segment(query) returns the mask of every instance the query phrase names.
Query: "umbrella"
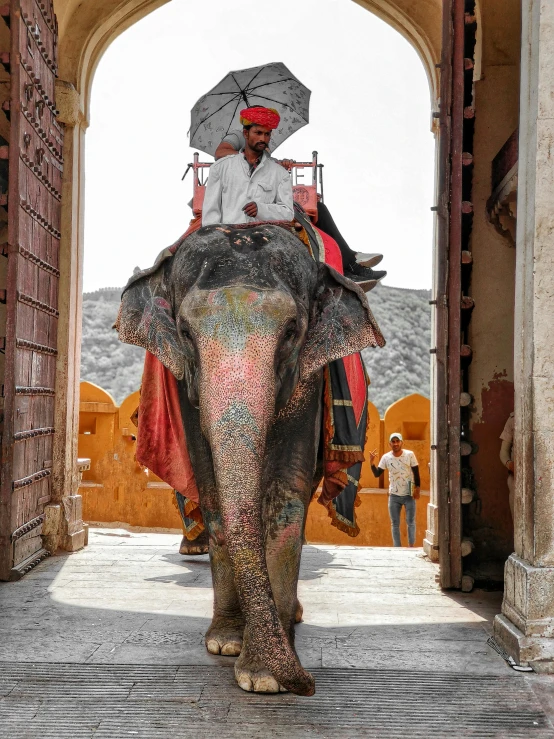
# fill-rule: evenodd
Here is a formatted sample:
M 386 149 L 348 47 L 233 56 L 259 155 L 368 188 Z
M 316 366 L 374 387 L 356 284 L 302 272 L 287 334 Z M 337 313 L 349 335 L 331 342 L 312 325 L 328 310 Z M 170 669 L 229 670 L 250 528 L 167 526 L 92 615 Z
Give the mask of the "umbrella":
M 241 109 L 258 105 L 274 108 L 279 112 L 281 119 L 279 126 L 272 134 L 272 150 L 296 131 L 308 123 L 310 91 L 281 63 L 272 63 L 262 66 L 231 72 L 227 75 L 211 90 L 198 100 L 191 112 L 190 145 L 213 156 L 217 147 L 223 138 L 233 129 L 242 128 L 239 118 Z

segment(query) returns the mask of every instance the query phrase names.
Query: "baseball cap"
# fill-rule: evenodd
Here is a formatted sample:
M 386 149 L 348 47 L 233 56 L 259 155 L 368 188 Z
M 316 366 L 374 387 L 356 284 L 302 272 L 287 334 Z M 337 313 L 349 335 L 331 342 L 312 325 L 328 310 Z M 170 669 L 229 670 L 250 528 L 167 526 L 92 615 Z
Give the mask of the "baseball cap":
M 390 442 L 393 438 L 397 438 L 401 441 L 404 441 L 402 436 L 399 432 L 395 432 L 390 435 L 389 440 Z

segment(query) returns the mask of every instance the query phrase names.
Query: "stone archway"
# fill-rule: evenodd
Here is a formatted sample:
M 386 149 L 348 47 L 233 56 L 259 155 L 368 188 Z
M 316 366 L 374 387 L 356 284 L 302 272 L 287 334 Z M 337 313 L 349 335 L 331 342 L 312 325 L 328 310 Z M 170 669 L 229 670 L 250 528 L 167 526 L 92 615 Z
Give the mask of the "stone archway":
M 79 402 L 79 384 L 84 207 L 84 158 L 85 134 L 89 119 L 90 94 L 95 71 L 102 56 L 112 41 L 133 24 L 170 0 L 55 0 L 54 4 L 59 26 L 59 77 L 56 88 L 56 103 L 66 130 L 64 149 L 65 164 L 63 186 L 61 239 L 57 377 L 56 382 L 56 430 L 53 465 L 53 503 L 59 503 L 76 493 L 78 486 L 77 449 Z M 359 4 L 382 19 L 404 36 L 419 54 L 427 74 L 430 87 L 430 110 L 436 110 L 439 96 L 439 71 L 437 67 L 441 55 L 442 1 L 437 0 L 357 0 Z M 79 507 L 65 506 L 66 516 L 78 516 Z M 67 520 L 62 525 L 75 527 L 80 522 Z

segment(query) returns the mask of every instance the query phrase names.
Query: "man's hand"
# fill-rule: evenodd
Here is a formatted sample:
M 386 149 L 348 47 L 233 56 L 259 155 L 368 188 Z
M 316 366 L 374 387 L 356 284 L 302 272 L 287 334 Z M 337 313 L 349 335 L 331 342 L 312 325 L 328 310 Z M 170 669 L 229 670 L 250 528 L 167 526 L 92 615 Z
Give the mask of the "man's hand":
M 280 165 L 284 168 L 289 171 L 291 170 L 294 163 L 294 160 L 286 159 L 282 159 L 284 160 L 277 160 Z
M 256 203 L 252 201 L 252 202 L 247 203 L 243 208 L 243 212 L 250 217 L 256 217 L 258 212 L 258 207 Z
M 415 488 L 414 486 L 413 497 L 416 501 L 417 500 L 420 498 L 420 486 L 416 486 Z
M 508 460 L 506 463 L 506 466 L 508 470 L 512 473 L 514 472 L 514 464 L 512 460 Z
M 378 453 L 376 448 L 374 450 L 370 452 L 370 462 L 372 465 L 374 461 L 376 458 Z

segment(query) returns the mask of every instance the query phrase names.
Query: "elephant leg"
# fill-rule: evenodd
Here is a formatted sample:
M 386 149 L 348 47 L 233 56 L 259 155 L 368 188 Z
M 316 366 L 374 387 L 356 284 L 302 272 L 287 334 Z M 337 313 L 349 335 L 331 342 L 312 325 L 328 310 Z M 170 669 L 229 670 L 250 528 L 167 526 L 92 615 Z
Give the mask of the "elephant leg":
M 302 618 L 302 607 L 297 598 L 297 585 L 301 554 L 304 517 L 304 503 L 298 499 L 286 501 L 269 527 L 266 543 L 266 559 L 273 597 L 281 624 L 294 650 L 294 624 Z M 235 674 L 240 687 L 249 691 L 275 693 L 284 690 L 250 647 L 249 630 L 248 624 L 245 630 L 243 650 L 235 666 Z
M 183 555 L 192 556 L 203 555 L 209 552 L 209 537 L 207 531 L 205 530 L 193 540 L 189 540 L 186 536 L 183 536 L 179 549 L 179 553 Z
M 308 386 L 298 389 L 280 418 L 280 423 L 274 427 L 268 441 L 268 448 L 280 450 L 279 456 L 268 456 L 263 485 L 268 495 L 263 501 L 262 516 L 265 527 L 265 543 L 266 560 L 273 598 L 281 624 L 291 646 L 294 651 L 294 625 L 302 619 L 303 608 L 297 597 L 297 588 L 306 517 L 315 477 L 320 474 L 317 464 L 317 452 L 319 445 L 321 382 L 320 378 L 313 378 Z M 238 683 L 244 690 L 275 693 L 284 691 L 252 648 L 248 623 L 245 628 L 243 649 L 235 665 L 235 673 Z
M 224 541 L 221 519 L 219 512 L 204 513 L 210 537 L 210 545 L 209 550 L 214 593 L 214 606 L 212 622 L 205 636 L 205 641 L 208 652 L 228 656 L 236 656 L 240 654 L 243 642 L 244 620 L 235 586 L 231 563 L 226 545 Z
M 205 530 L 201 536 L 206 535 L 205 543 L 209 545 L 209 550 L 214 596 L 213 618 L 205 636 L 206 647 L 209 653 L 231 656 L 240 655 L 243 639 L 244 621 L 235 586 L 228 552 L 224 536 L 210 448 L 200 429 L 198 410 L 190 404 L 182 380 L 180 396 L 182 416 L 185 421 L 186 436 L 189 441 L 188 447 L 199 491 L 201 507 Z
M 269 534 L 266 544 L 266 556 L 272 591 L 282 625 L 289 636 L 292 647 L 294 644 L 294 627 L 298 611 L 301 607 L 297 597 L 297 588 L 301 554 L 305 513 L 305 506 L 302 500 L 289 500 L 278 513 L 276 530 Z

